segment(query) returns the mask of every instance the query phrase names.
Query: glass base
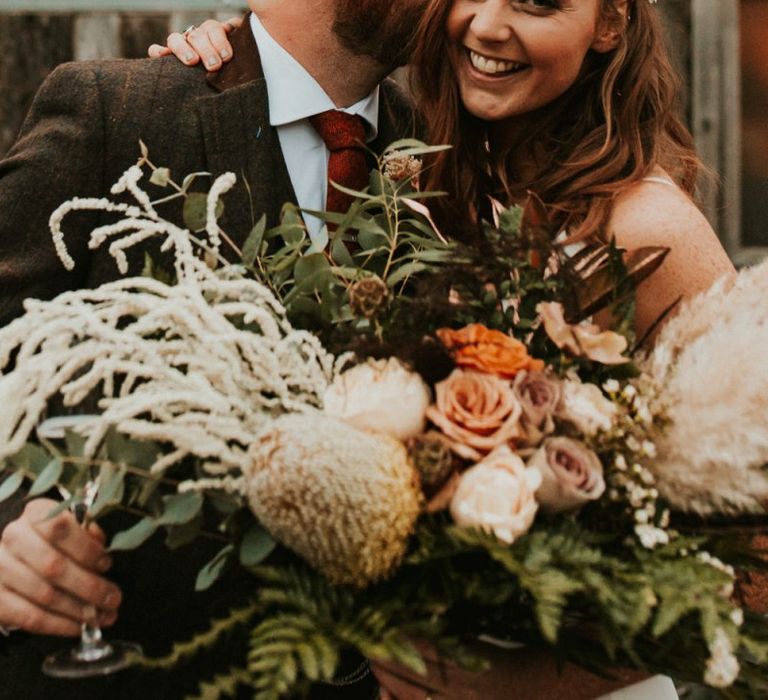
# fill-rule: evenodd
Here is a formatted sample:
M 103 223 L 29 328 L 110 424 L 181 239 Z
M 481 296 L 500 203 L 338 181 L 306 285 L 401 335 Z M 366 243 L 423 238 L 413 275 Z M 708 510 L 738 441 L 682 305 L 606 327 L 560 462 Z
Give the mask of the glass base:
M 109 675 L 135 664 L 143 654 L 141 647 L 135 643 L 115 641 L 96 645 L 80 645 L 74 648 L 61 651 L 46 657 L 42 667 L 43 672 L 50 677 L 76 679 Z

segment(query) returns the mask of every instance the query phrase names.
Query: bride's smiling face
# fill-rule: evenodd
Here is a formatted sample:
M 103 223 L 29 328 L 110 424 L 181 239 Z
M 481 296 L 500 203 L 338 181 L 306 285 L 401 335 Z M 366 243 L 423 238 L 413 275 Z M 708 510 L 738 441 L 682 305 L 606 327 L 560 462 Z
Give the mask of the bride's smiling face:
M 446 24 L 453 62 L 463 103 L 470 113 L 484 120 L 496 121 L 528 114 L 545 106 L 564 93 L 577 79 L 589 49 L 607 51 L 615 47 L 615 34 L 599 28 L 601 0 L 454 0 Z

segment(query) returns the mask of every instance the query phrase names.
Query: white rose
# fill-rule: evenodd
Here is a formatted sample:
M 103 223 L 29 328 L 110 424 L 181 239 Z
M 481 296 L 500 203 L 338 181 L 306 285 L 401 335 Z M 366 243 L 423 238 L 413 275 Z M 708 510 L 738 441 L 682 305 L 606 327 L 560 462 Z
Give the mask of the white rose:
M 460 527 L 476 528 L 495 535 L 498 539 L 509 544 L 529 530 L 533 522 L 538 508 L 535 493 L 541 482 L 541 474 L 534 468 L 527 468 L 521 459 L 504 444 L 492 452 L 482 461 L 462 474 L 450 506 L 452 517 Z
M 580 442 L 562 437 L 546 439 L 542 446 L 529 461 L 529 467 L 536 468 L 541 472 L 542 482 L 537 494 L 537 498 L 543 510 L 551 513 L 572 510 L 601 497 L 606 488 L 603 473 L 603 467 L 597 455 Z
M 617 413 L 616 405 L 608 399 L 596 385 L 569 380 L 563 383 L 560 402 L 556 416 L 572 424 L 585 435 L 592 436 L 599 431 L 607 431 L 612 427 Z
M 426 425 L 426 411 L 431 401 L 430 389 L 418 374 L 409 370 L 395 357 L 387 360 L 369 361 L 354 367 L 338 376 L 327 390 L 324 397 L 324 412 L 328 415 L 339 419 L 361 430 L 386 434 L 403 442 L 423 432 Z

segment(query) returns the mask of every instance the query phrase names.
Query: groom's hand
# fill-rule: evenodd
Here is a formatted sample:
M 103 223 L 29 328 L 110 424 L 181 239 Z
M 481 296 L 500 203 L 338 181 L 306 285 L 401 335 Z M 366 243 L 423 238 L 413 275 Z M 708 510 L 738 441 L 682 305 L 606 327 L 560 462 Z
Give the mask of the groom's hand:
M 48 516 L 57 504 L 47 498 L 30 501 L 21 516 L 6 527 L 0 539 L 0 626 L 11 629 L 21 629 L 35 634 L 65 636 L 78 636 L 82 622 L 97 622 L 105 627 L 114 624 L 122 597 L 120 590 L 102 576 L 111 566 L 111 560 L 105 549 L 105 536 L 99 527 L 92 524 L 85 530 L 70 512 L 64 512 L 52 518 Z

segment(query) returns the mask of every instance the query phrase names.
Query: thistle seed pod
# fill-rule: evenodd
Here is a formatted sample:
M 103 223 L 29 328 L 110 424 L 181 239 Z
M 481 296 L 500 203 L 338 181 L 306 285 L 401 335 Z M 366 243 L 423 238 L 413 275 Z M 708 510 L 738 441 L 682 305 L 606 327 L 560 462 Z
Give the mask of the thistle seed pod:
M 379 315 L 387 306 L 389 299 L 389 290 L 385 282 L 379 276 L 370 276 L 357 281 L 349 288 L 349 301 L 351 309 L 356 316 L 371 319 Z
M 407 542 L 421 509 L 421 498 L 415 473 L 403 444 L 389 437 L 362 432 L 338 420 L 319 414 L 292 414 L 277 419 L 251 447 L 251 464 L 246 477 L 246 487 L 251 509 L 262 524 L 277 540 L 300 556 L 335 584 L 349 584 L 360 588 L 385 578 L 396 568 L 406 550 Z
M 454 458 L 452 450 L 443 437 L 435 431 L 430 431 L 411 440 L 408 445 L 410 456 L 421 479 L 422 488 L 426 492 L 432 492 L 441 486 L 448 478 L 454 470 Z

